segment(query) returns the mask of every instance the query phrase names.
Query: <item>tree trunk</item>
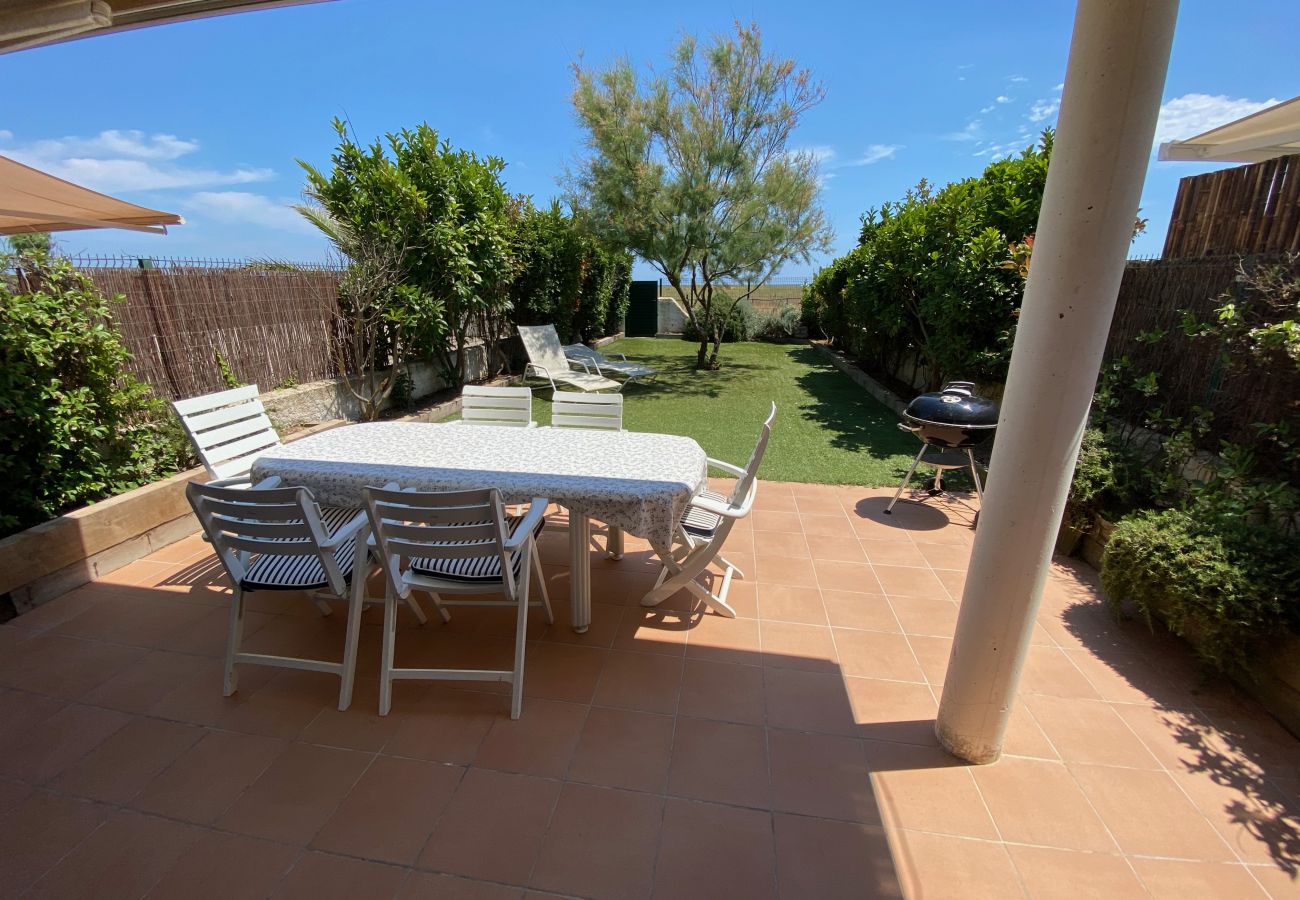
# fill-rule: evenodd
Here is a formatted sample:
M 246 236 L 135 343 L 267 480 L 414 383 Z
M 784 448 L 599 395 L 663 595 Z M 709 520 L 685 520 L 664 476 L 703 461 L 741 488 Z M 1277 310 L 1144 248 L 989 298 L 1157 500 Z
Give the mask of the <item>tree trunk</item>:
M 709 341 L 706 337 L 702 337 L 697 355 L 696 369 L 705 369 L 709 368 L 708 353 L 709 345 Z

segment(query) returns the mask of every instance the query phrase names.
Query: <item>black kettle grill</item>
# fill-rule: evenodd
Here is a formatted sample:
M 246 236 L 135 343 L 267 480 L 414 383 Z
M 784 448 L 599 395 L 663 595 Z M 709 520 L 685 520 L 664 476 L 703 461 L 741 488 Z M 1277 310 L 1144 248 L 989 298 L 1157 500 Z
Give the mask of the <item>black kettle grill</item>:
M 992 436 L 996 428 L 999 411 L 996 402 L 973 395 L 974 382 L 954 381 L 945 385 L 941 391 L 919 395 L 905 409 L 899 428 L 915 434 L 922 442 L 922 446 L 885 513 L 889 514 L 908 486 L 918 466 L 924 464 L 934 468 L 936 474 L 923 485 L 926 495 L 920 501 L 944 494 L 942 475 L 945 470 L 970 467 L 977 496 L 982 502 L 982 487 L 973 450 Z

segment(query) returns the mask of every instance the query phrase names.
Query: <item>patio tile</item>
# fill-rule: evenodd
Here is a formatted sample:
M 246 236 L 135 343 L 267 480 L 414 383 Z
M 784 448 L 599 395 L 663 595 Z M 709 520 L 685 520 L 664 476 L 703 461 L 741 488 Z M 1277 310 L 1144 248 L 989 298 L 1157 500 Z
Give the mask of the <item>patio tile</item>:
M 962 599 L 966 578 L 966 572 L 935 569 L 935 574 L 947 592 L 950 598 L 959 603 Z
M 463 777 L 465 769 L 417 760 L 378 757 L 369 767 L 312 840 L 310 846 L 315 849 L 405 865 L 414 864 L 438 817 L 449 801 Z
M 759 593 L 759 607 L 760 617 L 766 622 L 775 621 L 816 625 L 827 625 L 828 621 L 825 608 L 822 602 L 821 593 L 816 587 L 797 587 L 785 585 L 769 585 L 762 588 Z
M 682 660 L 658 654 L 611 650 L 608 654 L 595 691 L 594 703 L 598 705 L 669 714 L 676 712 L 684 664 Z
M 1271 866 L 1248 866 L 1247 870 L 1272 898 L 1288 898 L 1296 896 L 1300 887 L 1300 876 L 1286 871 L 1279 867 Z M 1240 889 L 1242 896 L 1255 898 L 1261 895 L 1252 892 L 1243 885 Z M 1224 876 L 1215 874 L 1204 879 L 1208 882 Z M 1187 891 L 1180 892 L 1179 897 L 1187 897 Z M 1152 886 L 1153 895 L 1156 889 Z
M 935 595 L 927 596 L 890 596 L 889 601 L 904 633 L 911 635 L 933 636 L 951 638 L 955 631 L 958 613 L 958 604 L 948 598 L 944 592 Z
M 147 900 L 259 900 L 270 895 L 301 854 L 296 848 L 234 834 L 205 830 L 180 856 L 145 896 Z
M 763 671 L 763 688 L 766 704 L 768 725 L 789 729 L 847 736 L 857 736 L 860 729 L 842 677 L 831 672 L 816 672 L 779 668 L 768 668 Z
M 205 732 L 198 727 L 142 718 L 131 720 L 83 758 L 67 768 L 51 782 L 51 787 L 62 792 L 112 803 L 125 803 L 137 794 L 158 774 L 202 738 Z
M 832 672 L 836 670 L 837 653 L 831 630 L 828 626 L 806 625 L 762 620 L 760 624 L 760 633 L 763 665 L 767 667 L 788 668 Z
M 825 561 L 837 561 L 863 563 L 868 561 L 862 543 L 851 530 L 841 535 L 817 535 L 810 537 L 810 555 L 814 560 Z
M 836 539 L 858 536 L 853 521 L 842 514 L 827 515 L 807 514 L 800 517 L 802 531 L 808 538 L 810 546 L 815 546 L 822 537 Z
M 878 594 L 883 593 L 873 567 L 868 564 L 818 560 L 814 564 L 817 578 L 816 583 L 823 591 L 848 591 L 861 593 Z
M 1147 896 L 1144 886 L 1124 857 L 1116 855 L 1014 845 L 1008 845 L 1008 850 L 1030 896 L 1034 898 L 1065 900 L 1120 900 Z
M 1060 756 L 1040 727 L 1022 699 L 1018 698 L 1014 701 L 1014 708 L 1004 738 L 1003 750 L 1006 755 L 1021 756 L 1058 761 Z
M 162 773 L 131 801 L 132 806 L 142 810 L 201 824 L 211 824 L 251 785 L 257 780 L 286 748 L 285 742 L 265 737 L 223 732 L 209 732 Z
M 50 633 L 149 648 L 164 646 L 172 633 L 190 631 L 212 611 L 208 607 L 191 604 L 158 602 L 146 597 L 126 595 L 118 597 L 105 596 L 101 601 L 78 615 L 51 629 Z
M 947 637 L 909 634 L 907 640 L 927 682 L 934 687 L 940 687 L 944 683 L 951 655 L 952 639 Z
M 774 847 L 771 814 L 764 812 L 708 803 L 669 798 L 664 809 L 663 827 L 655 870 L 654 896 L 666 900 L 689 898 L 741 897 L 758 899 L 775 896 Z
M 796 534 L 803 534 L 800 515 L 793 511 L 778 511 L 755 508 L 751 515 L 753 529 L 756 534 L 760 532 L 782 532 Z
M 1132 858 L 1131 861 L 1151 896 L 1160 900 L 1185 900 L 1190 897 L 1218 897 L 1244 900 L 1268 896 L 1247 868 L 1239 865 L 1192 861 Z M 1295 882 L 1283 876 L 1286 893 L 1274 893 L 1274 897 L 1294 896 Z
M 337 706 L 340 684 L 338 676 L 317 672 L 280 669 L 263 685 L 248 692 L 242 702 L 227 711 L 215 724 L 223 729 L 286 739 L 295 739 L 311 724 L 323 706 Z M 244 674 L 240 670 L 241 688 Z
M 1064 761 L 1098 765 L 1151 769 L 1160 769 L 1159 763 L 1111 706 L 1105 702 L 1062 698 L 1045 695 L 1026 694 L 1023 701 Z
M 36 791 L 32 786 L 19 782 L 0 778 L 0 817 L 29 798 Z
M 971 774 L 970 768 L 936 746 L 922 747 L 868 740 L 865 750 L 881 818 L 891 831 L 905 829 L 994 840 L 1000 837 Z
M 1205 771 L 1175 773 L 1173 779 L 1229 845 L 1239 859 L 1247 863 L 1270 864 L 1285 860 L 1300 869 L 1300 797 L 1291 796 L 1269 782 L 1230 765 L 1217 766 L 1207 759 Z
M 822 600 L 831 626 L 875 631 L 896 632 L 901 630 L 890 604 L 883 594 L 822 589 Z
M 833 632 L 841 669 L 844 675 L 870 677 L 924 683 L 925 678 L 906 638 L 901 634 L 836 628 Z
M 1229 861 L 1235 859 L 1231 849 L 1166 773 L 1073 764 L 1071 771 L 1125 853 L 1157 856 L 1193 858 L 1208 861 Z
M 132 713 L 144 714 L 179 686 L 214 670 L 213 661 L 179 653 L 155 650 L 148 653 L 87 693 L 84 698 L 86 703 Z
M 565 784 L 562 790 L 530 881 L 531 886 L 560 893 L 612 900 L 649 897 L 657 844 L 663 816 L 663 798 L 645 794 L 577 784 Z
M 892 599 L 902 597 L 917 598 L 942 597 L 946 590 L 942 582 L 930 568 L 923 568 L 889 565 L 873 565 L 874 572 L 881 585 L 882 591 Z
M 0 819 L 0 884 L 10 896 L 18 896 L 100 826 L 113 813 L 110 808 L 95 803 L 36 790 Z
M 822 494 L 801 496 L 796 493 L 795 498 L 796 508 L 801 515 L 822 515 L 845 516 L 845 510 L 839 499 L 832 495 Z
M 601 648 L 584 647 L 550 642 L 530 642 L 525 649 L 524 678 L 524 696 L 580 703 L 591 703 L 608 651 Z
M 811 557 L 808 540 L 801 534 L 772 531 L 759 531 L 754 534 L 752 541 L 752 554 L 761 558 L 772 556 L 800 558 L 806 559 Z M 727 551 L 741 548 L 732 546 L 728 540 Z
M 756 666 L 692 659 L 688 659 L 684 667 L 678 713 L 686 716 L 749 724 L 761 724 L 765 721 L 764 670 Z
M 929 566 L 927 559 L 915 543 L 892 540 L 864 539 L 860 544 L 869 562 L 875 565 L 918 567 L 925 568 Z
M 522 885 L 527 883 L 560 792 L 560 782 L 470 768 L 436 825 L 418 861 L 419 867 L 474 878 Z
M 118 813 L 75 848 L 37 882 L 26 896 L 54 900 L 129 898 L 141 897 L 203 833 L 193 826 L 128 811 Z
M 846 677 L 844 682 L 857 726 L 856 731 L 857 736 L 883 741 L 932 747 L 938 742 L 934 732 L 937 706 L 933 693 L 926 685 L 905 682 L 853 677 Z
M 511 721 L 505 714 L 498 716 L 479 748 L 473 764 L 489 769 L 554 778 L 562 777 L 567 770 L 576 747 L 588 712 L 587 706 L 535 699 L 525 702 L 520 719 Z
M 194 657 L 194 674 L 170 685 L 161 698 L 146 711 L 149 715 L 193 724 L 214 725 L 225 717 L 277 674 L 279 670 L 270 667 L 248 666 L 239 675 L 239 690 L 230 697 L 223 696 L 223 665 L 219 660 Z M 131 699 L 124 686 L 123 696 Z M 134 677 L 125 671 L 123 677 Z M 141 691 L 140 698 L 144 698 L 145 692 Z
M 689 613 L 658 608 L 647 609 L 638 607 L 624 612 L 612 645 L 615 649 L 665 654 L 671 656 L 684 656 L 690 628 L 697 617 Z
M 396 900 L 519 900 L 526 895 L 522 888 L 509 886 L 444 874 L 421 872 L 411 872 L 396 895 Z
M 1015 757 L 1004 757 L 994 765 L 974 767 L 972 774 L 1004 840 L 1059 848 L 1115 853 L 1118 848 L 1089 800 L 1064 765 L 1048 761 Z M 1105 769 L 1106 774 L 1124 770 Z
M 927 900 L 986 898 L 990 900 L 1002 900 L 1022 894 L 1019 876 L 1003 844 L 949 836 L 908 831 L 893 836 L 899 870 L 898 876 L 909 896 L 923 897 Z
M 809 734 L 778 729 L 767 729 L 771 762 L 772 806 L 774 810 L 798 814 L 876 824 L 881 820 L 862 742 L 855 739 L 828 735 Z
M 900 898 L 904 896 L 883 827 L 777 813 L 773 815 L 778 889 L 779 895 L 785 898 L 818 898 L 822 900 L 858 900 L 863 897 L 882 898 Z
M 706 613 L 689 633 L 686 654 L 687 659 L 699 659 L 711 661 L 759 665 L 761 660 L 759 622 L 755 619 L 730 619 Z
M 1022 672 L 1021 689 L 1022 694 L 1037 693 L 1060 697 L 1099 700 L 1100 696 L 1090 683 L 1062 651 L 1056 648 L 1031 646 L 1027 652 Z
M 294 744 L 278 757 L 258 780 L 251 785 L 216 823 L 221 828 L 253 836 L 304 846 L 329 818 L 366 769 L 372 757 L 357 752 Z
M 103 682 L 111 678 L 145 655 L 147 651 L 141 648 L 48 634 L 37 634 L 10 650 L 0 662 L 0 684 L 70 700 L 80 699 Z
M 432 686 L 412 703 L 403 706 L 401 714 L 383 718 L 394 720 L 395 730 L 381 751 L 386 755 L 406 757 L 465 766 L 474 761 L 483 739 L 508 708 L 504 699 L 496 694 L 457 690 L 442 686 Z
M 72 703 L 39 722 L 23 730 L 9 734 L 0 744 L 0 773 L 35 784 L 41 784 L 57 775 L 76 762 L 129 722 L 130 718 L 123 714 Z
M 936 543 L 919 536 L 915 540 L 915 546 L 929 566 L 936 570 L 949 570 L 964 571 L 968 568 L 969 552 L 950 543 Z
M 767 585 L 788 585 L 798 587 L 816 586 L 817 578 L 813 561 L 808 558 L 802 558 L 768 555 L 759 557 L 757 561 L 757 577 L 760 583 Z
M 393 711 L 387 716 L 378 716 L 378 682 L 371 679 L 359 679 L 354 688 L 352 703 L 347 711 L 339 711 L 335 705 L 324 705 L 299 736 L 301 742 L 372 753 L 380 751 L 396 733 L 407 712 L 422 698 L 427 690 L 427 684 L 411 681 L 399 681 L 393 685 Z
M 593 708 L 588 715 L 567 775 L 568 780 L 597 785 L 658 793 L 663 791 L 667 777 L 673 741 L 674 721 L 672 717 L 628 710 Z
M 767 741 L 764 730 L 759 727 L 679 717 L 674 738 L 667 793 L 673 796 L 767 809 L 770 802 Z
M 318 853 L 305 853 L 295 864 L 273 896 L 277 900 L 353 900 L 362 896 L 368 900 L 385 900 L 395 896 L 407 875 L 407 870 L 378 863 Z

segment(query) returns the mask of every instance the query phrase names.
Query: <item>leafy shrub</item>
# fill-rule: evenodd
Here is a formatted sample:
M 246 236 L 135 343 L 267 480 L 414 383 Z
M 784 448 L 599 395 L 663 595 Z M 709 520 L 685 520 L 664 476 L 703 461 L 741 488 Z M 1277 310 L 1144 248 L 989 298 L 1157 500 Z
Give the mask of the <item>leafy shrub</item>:
M 757 340 L 779 341 L 794 337 L 801 323 L 801 311 L 788 303 L 783 303 L 776 312 L 768 314 L 756 314 L 751 326 L 752 339 Z
M 1175 634 L 1191 639 L 1203 660 L 1219 670 L 1245 670 L 1258 640 L 1300 623 L 1294 585 L 1300 576 L 1300 542 L 1272 529 L 1239 527 L 1181 509 L 1138 512 L 1119 521 L 1102 557 L 1101 582 L 1112 606 L 1117 609 L 1125 602 L 1133 603 L 1149 621 L 1159 616 Z
M 173 415 L 148 387 L 122 372 L 130 357 L 112 324 L 110 303 L 88 278 L 66 262 L 41 255 L 18 258 L 12 276 L 0 277 L 0 480 L 6 485 L 6 498 L 0 509 L 0 536 L 32 526 L 77 506 L 119 493 L 177 471 L 190 461 L 189 446 Z
M 1035 229 L 1052 145 L 1052 132 L 1046 131 L 1037 147 L 1027 148 L 1019 157 L 991 163 L 980 177 L 954 182 L 936 191 L 924 180 L 901 200 L 864 214 L 858 247 L 820 271 L 809 286 L 803 302 L 804 320 L 824 331 L 837 345 L 888 370 L 898 365 L 904 354 L 918 354 L 929 372 L 934 388 L 953 377 L 998 380 L 1005 376 L 1024 280 L 1012 249 Z
M 742 300 L 732 306 L 722 325 L 721 338 L 722 342 L 734 342 L 754 340 L 754 330 L 759 317 L 749 302 Z M 683 330 L 682 339 L 690 341 L 700 341 L 705 339 L 688 319 Z

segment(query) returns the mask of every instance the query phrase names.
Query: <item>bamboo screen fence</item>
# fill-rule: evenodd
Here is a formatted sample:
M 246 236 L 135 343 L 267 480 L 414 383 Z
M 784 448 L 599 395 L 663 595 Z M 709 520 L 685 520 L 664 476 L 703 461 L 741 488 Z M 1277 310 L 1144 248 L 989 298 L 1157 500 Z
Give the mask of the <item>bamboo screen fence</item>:
M 337 374 L 330 353 L 330 324 L 337 297 L 339 271 L 327 268 L 281 268 L 212 260 L 149 260 L 147 269 L 134 259 L 81 257 L 72 261 L 106 294 L 124 294 L 126 300 L 114 310 L 118 327 L 134 358 L 130 371 L 163 396 L 175 399 L 221 390 L 228 386 L 221 364 L 241 383 L 256 383 L 263 389 L 330 378 Z
M 1300 252 L 1300 155 L 1291 155 L 1258 163 L 1181 179 L 1162 256 L 1166 258 L 1181 258 L 1260 253 Z
M 1188 416 L 1197 405 L 1213 412 L 1209 449 L 1215 449 L 1218 439 L 1250 444 L 1257 440 L 1253 423 L 1283 419 L 1287 410 L 1300 412 L 1300 377 L 1294 367 L 1270 368 L 1248 361 L 1227 369 L 1221 360 L 1219 343 L 1211 339 L 1190 339 L 1182 332 L 1183 310 L 1189 310 L 1201 321 L 1211 320 L 1223 294 L 1236 290 L 1239 266 L 1285 265 L 1300 279 L 1300 259 L 1279 254 L 1246 258 L 1228 256 L 1191 260 L 1131 261 L 1125 271 L 1107 349 L 1107 360 L 1130 359 L 1134 376 L 1157 372 L 1158 394 L 1149 405 L 1161 404 L 1173 415 Z M 1163 332 L 1159 340 L 1137 339 Z

